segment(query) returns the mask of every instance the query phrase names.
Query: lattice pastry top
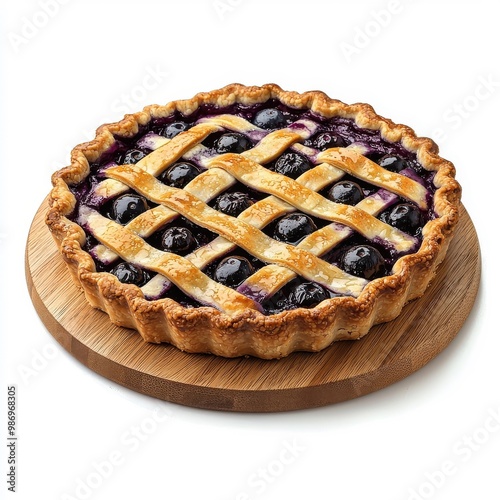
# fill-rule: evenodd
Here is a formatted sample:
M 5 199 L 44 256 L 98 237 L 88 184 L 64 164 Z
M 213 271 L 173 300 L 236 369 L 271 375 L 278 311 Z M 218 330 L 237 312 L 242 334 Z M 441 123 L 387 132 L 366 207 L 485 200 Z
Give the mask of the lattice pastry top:
M 169 342 L 189 352 L 212 352 L 223 356 L 253 355 L 265 358 L 281 357 L 295 350 L 320 350 L 336 339 L 360 338 L 371 325 L 397 316 L 406 302 L 422 294 L 444 255 L 458 217 L 459 189 L 452 164 L 438 157 L 432 140 L 416 138 L 412 130 L 377 116 L 368 105 L 347 106 L 316 91 L 303 94 L 287 92 L 272 84 L 257 88 L 235 85 L 163 106 L 152 106 L 115 124 L 100 127 L 95 140 L 74 149 L 70 166 L 54 174 L 48 224 L 76 282 L 82 286 L 91 305 L 105 310 L 116 324 L 136 328 L 149 342 Z

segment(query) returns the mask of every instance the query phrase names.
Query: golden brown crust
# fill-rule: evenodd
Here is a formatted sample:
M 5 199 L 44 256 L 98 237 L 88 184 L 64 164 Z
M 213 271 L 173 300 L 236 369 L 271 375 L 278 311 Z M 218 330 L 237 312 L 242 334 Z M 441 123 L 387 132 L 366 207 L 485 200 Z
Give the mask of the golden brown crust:
M 317 90 L 305 93 L 287 92 L 273 83 L 254 88 L 232 83 L 221 89 L 197 95 L 191 99 L 172 102 L 164 106 L 152 105 L 137 113 L 127 116 L 120 122 L 99 127 L 95 140 L 74 148 L 69 166 L 55 173 L 52 178 L 53 186 L 49 199 L 50 207 L 46 217 L 47 224 L 75 282 L 82 288 L 90 305 L 106 312 L 114 324 L 138 330 L 146 342 L 168 342 L 187 352 L 208 352 L 227 357 L 250 355 L 268 359 L 282 357 L 298 350 L 319 351 L 337 340 L 362 338 L 374 324 L 393 320 L 407 302 L 422 295 L 435 274 L 437 267 L 444 258 L 458 220 L 461 188 L 454 178 L 455 170 L 452 164 L 438 156 L 438 146 L 430 139 L 417 137 L 411 128 L 393 122 L 376 114 L 372 107 L 366 104 L 347 105 Z M 121 284 L 112 274 L 96 272 L 92 257 L 82 249 L 85 238 L 82 228 L 67 218 L 75 209 L 75 199 L 68 186 L 81 182 L 89 173 L 89 165 L 114 143 L 113 135 L 132 136 L 153 118 L 168 117 L 177 109 L 188 116 L 202 104 L 209 103 L 223 107 L 237 102 L 248 104 L 264 102 L 274 98 L 293 108 L 308 108 L 325 117 L 341 116 L 353 119 L 360 127 L 380 130 L 382 137 L 392 142 L 400 141 L 406 149 L 415 152 L 424 169 L 436 171 L 434 182 L 437 188 L 434 198 L 434 208 L 437 218 L 427 223 L 423 230 L 423 243 L 417 252 L 400 258 L 395 264 L 392 275 L 369 282 L 358 298 L 339 297 L 323 301 L 311 310 L 301 308 L 268 316 L 250 308 L 232 316 L 210 307 L 186 308 L 170 299 L 147 301 L 138 286 Z

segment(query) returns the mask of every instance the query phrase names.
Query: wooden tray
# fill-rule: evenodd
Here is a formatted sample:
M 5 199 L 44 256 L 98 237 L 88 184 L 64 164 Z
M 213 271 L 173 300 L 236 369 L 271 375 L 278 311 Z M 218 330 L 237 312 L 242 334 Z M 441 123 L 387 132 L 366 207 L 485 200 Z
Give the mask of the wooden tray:
M 423 297 L 407 305 L 400 316 L 392 322 L 374 327 L 363 340 L 338 342 L 319 353 L 295 353 L 284 359 L 268 361 L 252 358 L 225 359 L 211 355 L 186 354 L 171 346 L 146 344 L 137 332 L 112 325 L 107 315 L 90 307 L 71 279 L 44 222 L 44 216 L 47 206 L 45 201 L 37 212 L 29 232 L 26 250 L 26 273 L 28 286 L 33 303 L 41 319 L 49 331 L 64 348 L 87 367 L 109 379 L 138 392 L 164 400 L 199 408 L 252 412 L 272 412 L 317 407 L 361 396 L 387 386 L 418 370 L 446 347 L 458 332 L 472 309 L 480 281 L 480 255 L 478 239 L 473 224 L 465 209 L 446 259 L 431 286 Z

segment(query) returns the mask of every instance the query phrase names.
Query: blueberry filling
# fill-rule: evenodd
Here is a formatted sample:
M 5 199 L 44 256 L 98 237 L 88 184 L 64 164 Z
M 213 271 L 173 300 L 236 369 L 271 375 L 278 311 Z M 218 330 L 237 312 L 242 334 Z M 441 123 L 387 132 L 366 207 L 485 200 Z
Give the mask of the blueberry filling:
M 329 297 L 329 295 L 325 289 L 319 284 L 311 282 L 305 282 L 294 288 L 289 297 L 289 302 L 299 307 L 304 307 L 308 308 L 313 307 Z
M 372 246 L 368 245 L 359 245 L 348 248 L 343 254 L 340 261 L 340 267 L 350 274 L 369 280 L 383 275 L 385 271 L 385 262 L 380 252 Z
M 135 194 L 124 194 L 113 201 L 110 216 L 117 222 L 124 225 L 126 224 L 136 217 L 145 212 L 150 208 L 146 199 L 142 196 Z
M 189 128 L 189 124 L 185 122 L 181 121 L 178 121 L 171 123 L 164 127 L 158 130 L 159 135 L 161 135 L 169 139 L 172 139 L 180 133 L 188 129 Z
M 401 203 L 382 213 L 380 219 L 384 222 L 409 234 L 415 235 L 421 230 L 422 220 L 422 215 L 418 207 L 411 203 Z
M 288 177 L 295 179 L 306 172 L 312 166 L 309 161 L 306 157 L 298 153 L 292 152 L 286 152 L 279 157 L 276 161 L 274 166 L 274 170 L 279 173 Z
M 163 234 L 161 243 L 163 250 L 180 255 L 185 255 L 193 250 L 197 247 L 197 242 L 190 230 L 184 227 L 169 227 Z
M 117 163 L 122 164 L 134 164 L 143 159 L 146 155 L 146 153 L 138 149 L 131 149 L 124 154 L 119 156 L 117 159 Z
M 158 179 L 169 186 L 179 188 L 181 189 L 200 174 L 200 170 L 194 165 L 188 162 L 178 162 L 171 166 L 158 176 Z
M 330 200 L 334 202 L 349 205 L 355 205 L 361 201 L 364 197 L 364 194 L 359 184 L 355 182 L 351 181 L 339 181 L 330 188 L 327 195 Z
M 336 297 L 337 295 L 319 284 L 314 282 L 306 281 L 300 278 L 295 278 L 283 288 L 263 302 L 264 309 L 270 314 L 276 314 L 281 312 L 298 308 L 313 308 L 324 300 Z
M 303 238 L 317 230 L 317 227 L 311 217 L 301 213 L 292 213 L 292 214 L 282 217 L 277 223 L 274 229 L 273 236 L 277 240 L 294 245 L 298 244 Z
M 254 273 L 254 269 L 251 263 L 247 258 L 239 256 L 230 256 L 223 259 L 216 268 L 214 274 L 214 279 L 218 282 L 231 288 L 235 288 Z
M 254 134 L 223 130 L 209 135 L 202 144 L 210 155 L 230 153 L 241 154 L 257 145 L 263 135 L 285 127 L 297 131 L 300 124 L 292 125 L 298 120 L 309 120 L 317 124 L 314 132 L 301 143 L 317 152 L 331 148 L 346 147 L 354 143 L 364 147 L 365 155 L 386 170 L 416 178 L 430 193 L 434 193 L 433 173 L 422 168 L 415 154 L 405 149 L 401 143 L 391 143 L 382 138 L 379 131 L 359 128 L 352 119 L 340 117 L 324 118 L 309 110 L 290 108 L 275 100 L 253 105 L 234 104 L 224 108 L 204 104 L 187 117 L 177 110 L 169 117 L 152 119 L 149 124 L 140 126 L 137 134 L 132 137 L 116 137 L 116 142 L 96 160 L 91 163 L 89 176 L 71 189 L 77 200 L 76 219 L 79 204 L 100 210 L 101 214 L 125 226 L 156 205 L 132 190 L 111 199 L 95 195 L 95 189 L 106 177 L 106 170 L 112 165 L 137 164 L 155 147 L 155 140 L 160 145 L 193 127 L 199 119 L 229 113 L 243 118 L 260 129 Z M 371 241 L 355 233 L 319 257 L 350 274 L 369 280 L 390 274 L 397 256 L 380 241 Z M 177 216 L 144 240 L 159 250 L 185 256 L 212 242 L 218 235 L 181 216 Z M 311 308 L 337 294 L 316 282 L 300 278 L 295 278 L 275 293 L 262 299 L 262 306 L 266 315 L 301 307 Z M 216 282 L 243 292 L 245 281 L 257 271 L 268 265 L 237 247 L 208 264 L 202 270 Z M 261 231 L 276 240 L 291 245 L 298 245 L 308 236 L 330 223 L 300 212 L 294 212 L 276 218 L 266 224 Z M 426 212 L 407 200 L 400 198 L 387 203 L 377 216 L 383 222 L 420 240 L 423 226 L 435 216 L 432 207 Z M 340 179 L 321 189 L 318 193 L 335 203 L 352 206 L 379 192 L 380 188 L 346 174 Z M 98 253 L 93 250 L 100 244 L 88 233 L 85 248 L 95 260 L 97 270 L 110 272 L 122 282 L 143 287 L 154 276 L 153 272 L 119 260 L 101 261 Z M 210 207 L 232 217 L 237 217 L 268 195 L 257 193 L 239 182 L 207 202 Z M 315 156 L 300 149 L 289 148 L 264 166 L 270 170 L 295 180 L 316 166 Z M 187 158 L 180 158 L 157 177 L 166 186 L 182 189 L 206 170 L 197 156 Z M 187 307 L 198 307 L 202 305 L 175 286 L 170 286 L 163 296 L 174 300 Z
M 319 150 L 322 151 L 329 148 L 336 147 L 344 147 L 348 145 L 347 141 L 340 136 L 331 132 L 321 132 L 316 136 L 312 142 L 312 145 Z
M 117 277 L 119 281 L 125 284 L 133 284 L 139 286 L 143 286 L 151 277 L 149 273 L 145 270 L 133 264 L 125 262 L 121 262 L 112 269 L 110 271 L 113 275 Z
M 240 133 L 227 133 L 220 136 L 215 143 L 215 149 L 219 154 L 230 153 L 241 153 L 251 148 L 253 145 L 250 139 L 244 135 Z
M 388 170 L 394 172 L 398 173 L 408 167 L 408 163 L 403 159 L 397 156 L 388 154 L 384 156 L 378 160 L 378 164 Z
M 218 197 L 215 202 L 214 208 L 219 211 L 226 214 L 231 216 L 236 217 L 242 212 L 253 204 L 253 202 L 248 193 L 240 192 L 226 192 Z
M 273 108 L 268 108 L 257 112 L 253 121 L 254 124 L 259 127 L 267 130 L 271 130 L 284 127 L 286 124 L 286 120 L 284 115 L 279 109 Z

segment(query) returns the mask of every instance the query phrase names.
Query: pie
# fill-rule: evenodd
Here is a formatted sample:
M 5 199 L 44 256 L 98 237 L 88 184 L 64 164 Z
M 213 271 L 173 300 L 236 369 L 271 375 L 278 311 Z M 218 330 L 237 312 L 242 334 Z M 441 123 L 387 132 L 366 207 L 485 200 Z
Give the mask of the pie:
M 73 148 L 70 165 L 53 174 L 46 222 L 71 275 L 91 306 L 106 312 L 114 325 L 136 329 L 147 343 L 169 343 L 186 352 L 233 357 L 248 355 L 268 359 L 284 357 L 295 351 L 320 351 L 336 340 L 360 339 L 373 325 L 397 318 L 405 304 L 423 294 L 444 258 L 458 220 L 461 192 L 452 163 L 440 157 L 434 141 L 417 137 L 412 129 L 381 117 L 367 104 L 347 105 L 319 91 L 300 93 L 285 91 L 273 83 L 257 87 L 232 84 L 221 89 L 198 94 L 191 99 L 150 106 L 115 123 L 99 126 L 94 140 Z

